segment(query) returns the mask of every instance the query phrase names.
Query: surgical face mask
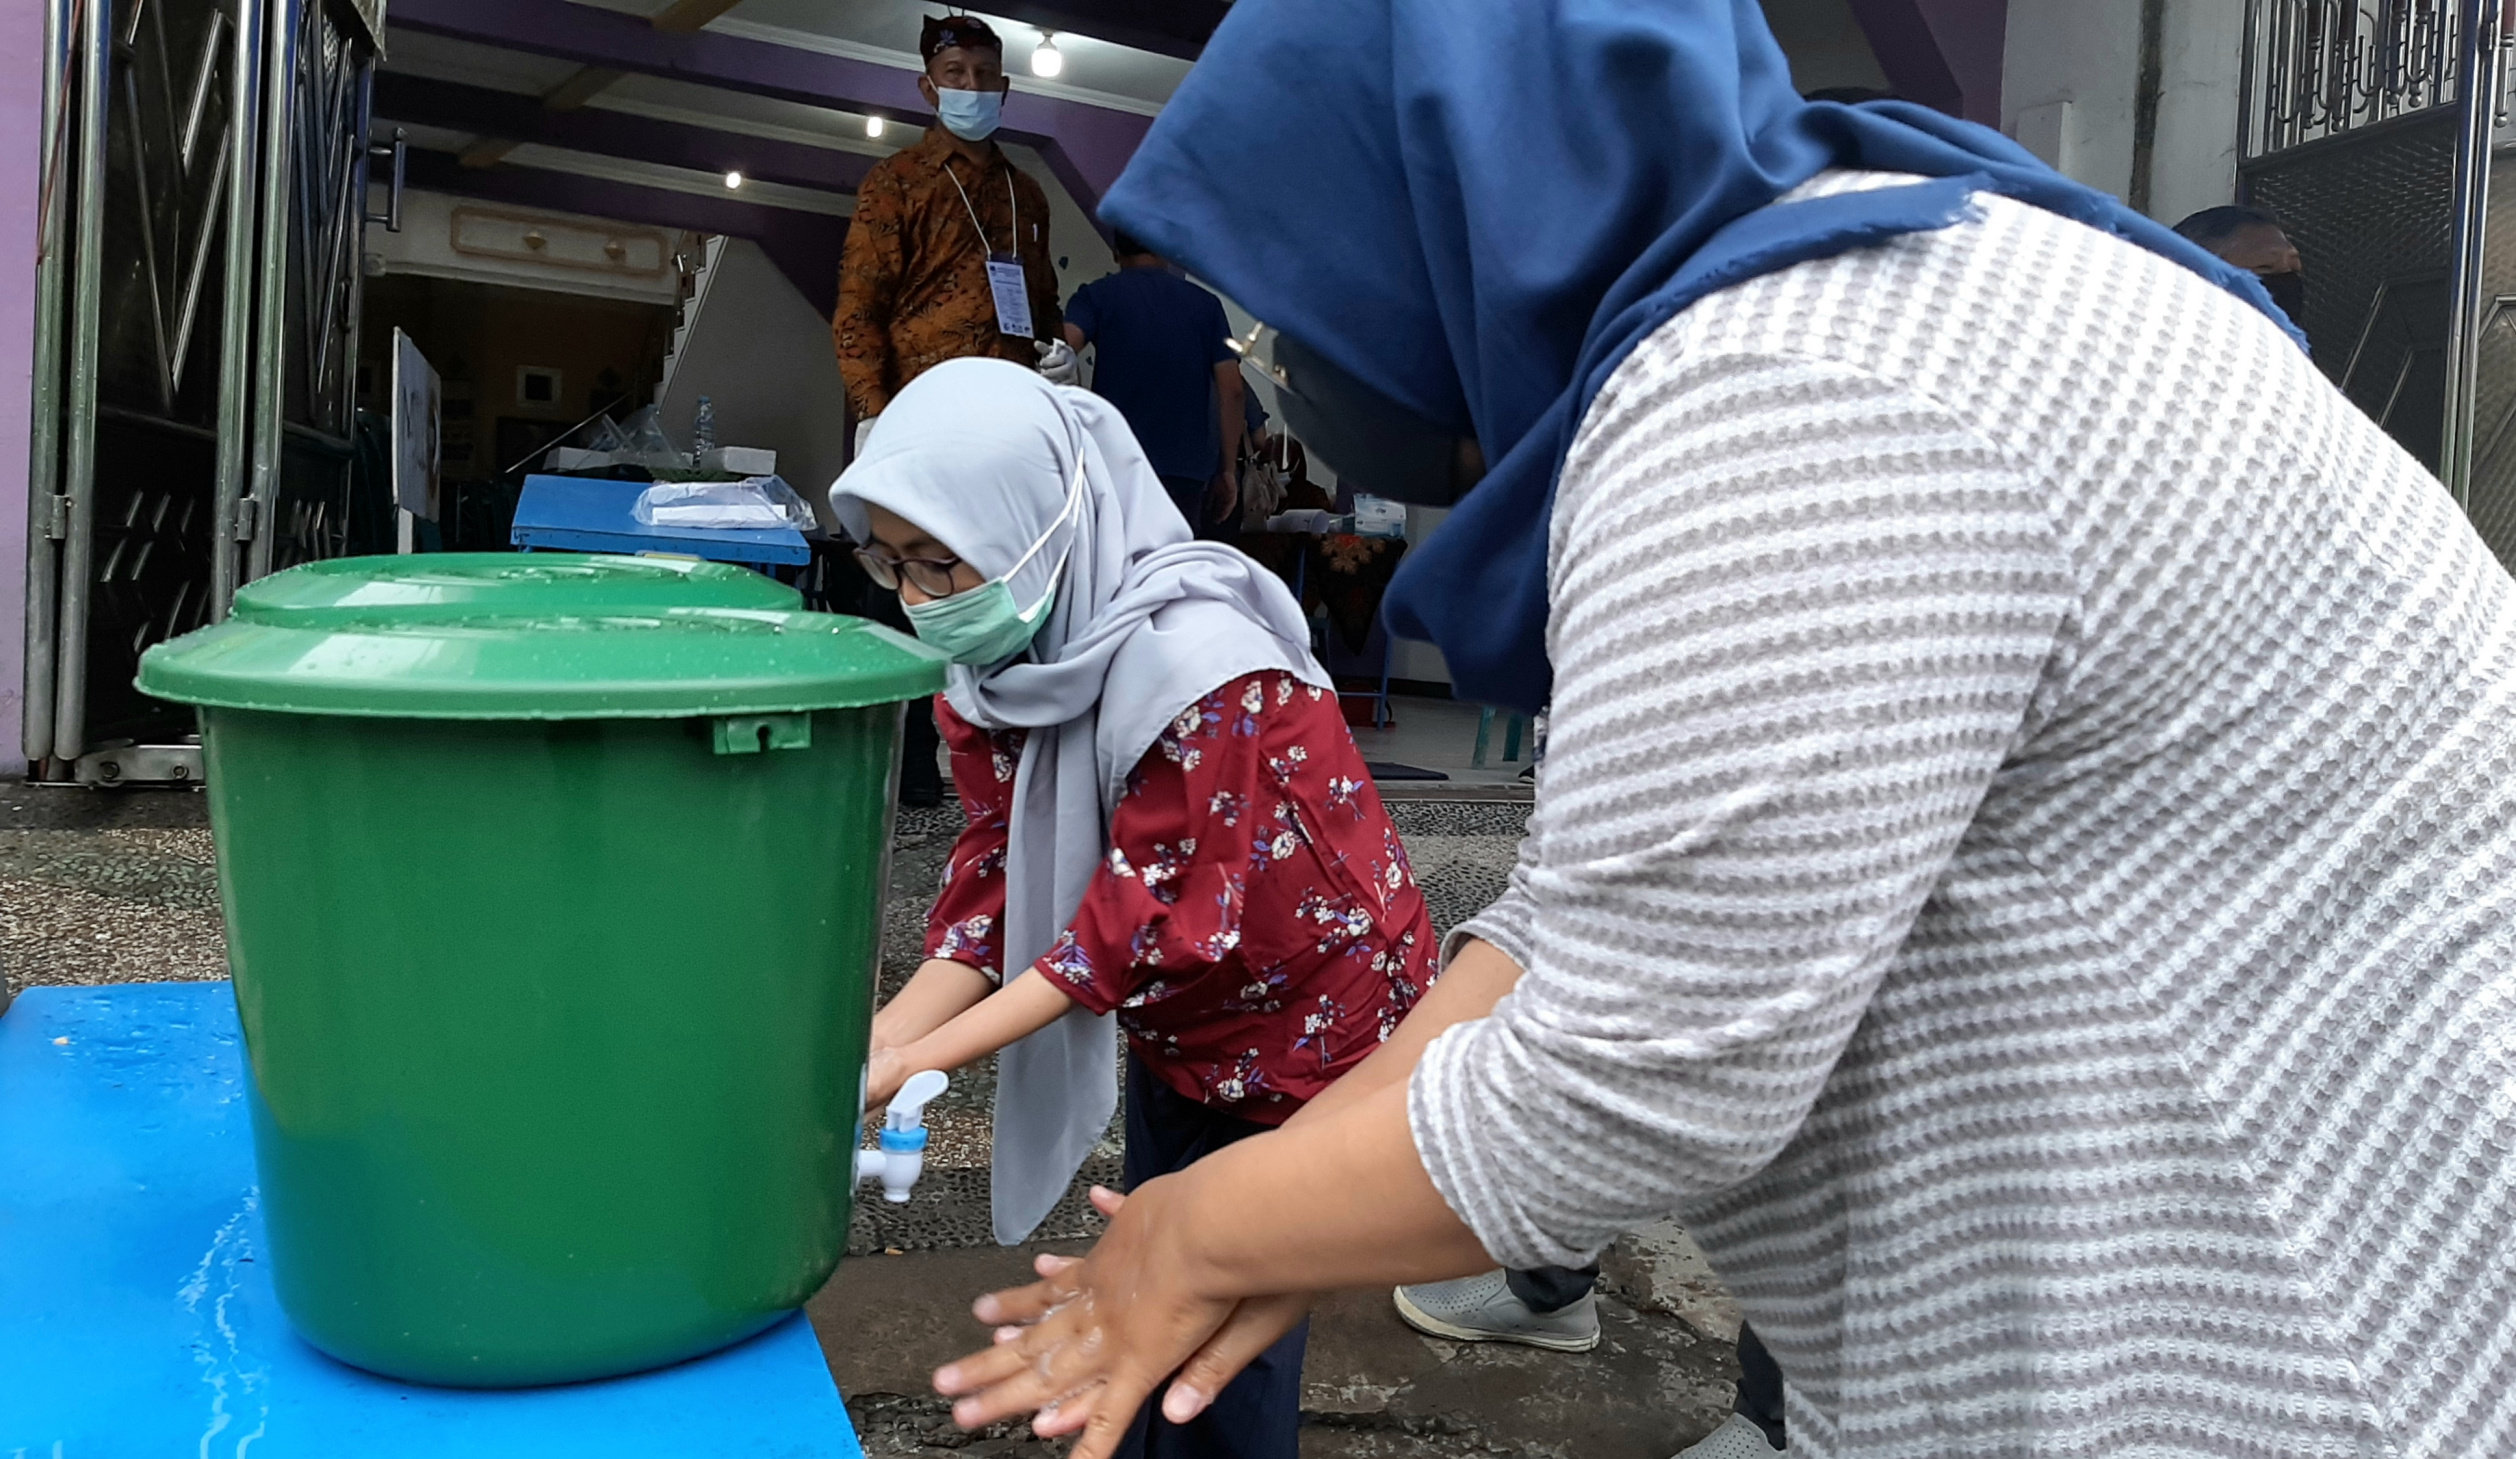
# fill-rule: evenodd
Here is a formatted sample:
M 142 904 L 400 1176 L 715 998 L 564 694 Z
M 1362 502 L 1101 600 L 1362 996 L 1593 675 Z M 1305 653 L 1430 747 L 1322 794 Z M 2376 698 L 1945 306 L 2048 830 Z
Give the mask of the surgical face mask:
M 972 589 L 919 604 L 902 604 L 910 625 L 920 640 L 945 653 L 956 664 L 983 669 L 1009 661 L 1029 646 L 1044 625 L 1055 600 L 1058 582 L 1072 549 L 1071 538 L 1040 597 L 1028 609 L 1018 608 L 1009 582 L 1037 554 L 1073 514 L 1081 496 L 1083 477 L 1080 461 L 1065 505 L 1056 519 L 1004 575 Z
M 938 88 L 938 117 L 947 130 L 960 139 L 972 142 L 984 140 L 998 130 L 1004 93 L 998 91 L 975 91 Z
M 2302 272 L 2292 271 L 2261 276 L 2261 282 L 2275 303 L 2294 323 L 2304 328 L 2307 297 L 2306 283 Z
M 1474 440 L 1442 427 L 1362 382 L 1298 340 L 1278 334 L 1274 352 L 1280 402 L 1288 429 L 1351 489 L 1411 504 L 1444 507 L 1455 504 L 1482 476 L 1485 464 Z

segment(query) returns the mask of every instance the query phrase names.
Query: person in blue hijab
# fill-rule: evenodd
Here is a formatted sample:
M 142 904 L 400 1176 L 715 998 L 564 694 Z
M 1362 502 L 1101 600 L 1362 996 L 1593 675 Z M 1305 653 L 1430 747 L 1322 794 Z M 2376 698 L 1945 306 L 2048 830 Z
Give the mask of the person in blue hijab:
M 1325 461 L 1376 494 L 1459 508 L 1438 536 L 1414 550 L 1391 589 L 1391 626 L 1441 646 L 1460 697 L 1534 714 L 1547 698 L 1545 547 L 1554 479 L 1589 402 L 1634 346 L 1691 302 L 1739 280 L 1960 221 L 1981 192 L 2013 197 L 2118 235 L 2213 279 L 2288 326 L 2253 276 L 2047 166 L 1999 134 L 1907 102 L 1811 103 L 1800 98 L 1756 0 L 1495 4 L 1260 0 L 1226 26 L 1110 195 L 1103 212 L 1279 330 L 1288 428 Z M 1899 188 L 1771 206 L 1824 170 L 1851 167 L 1908 175 Z M 1466 493 L 1478 455 L 1492 469 Z
M 2488 1100 L 2504 1069 L 2442 1020 L 2413 1031 L 2349 1014 L 2416 983 L 2425 1007 L 2516 1006 L 2516 920 L 2485 901 L 2516 876 L 2516 833 L 2445 831 L 2473 814 L 2516 828 L 2516 788 L 2440 775 L 2447 741 L 2489 761 L 2516 733 L 2516 589 L 2431 478 L 2322 380 L 2259 281 L 1975 126 L 1908 104 L 1804 101 L 1754 0 L 1239 0 L 1106 202 L 1103 214 L 1265 320 L 1286 427 L 1357 488 L 1452 510 L 1392 585 L 1390 627 L 1440 647 L 1460 698 L 1551 715 L 1549 752 L 1511 891 L 1448 940 L 1445 976 L 1381 1049 L 1280 1129 L 1127 1195 L 1093 1254 L 976 1306 L 1000 1342 L 936 1374 L 964 1425 L 1020 1414 L 1101 1459 L 1149 1394 L 1180 1421 L 1326 1290 L 1584 1261 L 1637 1224 L 1679 1212 L 1781 1362 L 1794 1452 L 1848 1454 L 2470 1452 L 2516 1405 L 2466 1413 L 2457 1394 L 2516 1390 L 2448 1363 L 2393 1364 L 2450 1328 L 2461 1353 L 2516 1351 L 2516 1288 L 2403 1295 L 2366 1275 L 2418 1260 L 2386 1213 L 2397 1187 L 2516 1189 L 2516 1146 L 2458 1135 L 2406 1168 L 2385 1130 L 2429 1127 L 2407 1080 L 2346 1100 L 2322 1093 L 2394 1061 L 2439 1062 L 2454 1100 Z M 2409 970 L 2395 941 L 2410 884 L 2436 889 L 2443 926 Z M 2469 1241 L 2516 1271 L 2516 1236 L 2481 1213 L 2424 1242 Z

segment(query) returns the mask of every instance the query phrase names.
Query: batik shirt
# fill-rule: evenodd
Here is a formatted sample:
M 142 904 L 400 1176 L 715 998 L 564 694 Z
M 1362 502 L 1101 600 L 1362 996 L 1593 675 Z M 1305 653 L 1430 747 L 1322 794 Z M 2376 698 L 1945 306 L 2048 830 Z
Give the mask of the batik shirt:
M 860 415 L 878 414 L 910 380 L 938 363 L 965 357 L 998 357 L 1034 366 L 1033 338 L 1001 335 L 986 267 L 990 252 L 1019 256 L 1029 285 L 1033 337 L 1056 338 L 1059 325 L 1058 284 L 1049 249 L 1049 203 L 1041 187 L 992 146 L 987 166 L 973 165 L 938 125 L 920 142 L 874 165 L 860 186 L 844 247 L 833 331 L 841 371 L 851 403 Z
M 1110 822 L 1109 851 L 1070 925 L 1032 966 L 1084 1007 L 1116 1017 L 1131 1046 L 1160 1079 L 1184 1095 L 1258 1123 L 1280 1123 L 1388 1037 L 1434 977 L 1436 949 L 1424 899 L 1333 695 L 1274 670 L 1237 679 L 1191 705 L 1164 732 L 1133 773 Z M 936 711 L 968 818 L 930 919 L 927 955 L 963 962 L 999 978 L 1010 809 L 1024 731 L 982 732 L 938 701 Z

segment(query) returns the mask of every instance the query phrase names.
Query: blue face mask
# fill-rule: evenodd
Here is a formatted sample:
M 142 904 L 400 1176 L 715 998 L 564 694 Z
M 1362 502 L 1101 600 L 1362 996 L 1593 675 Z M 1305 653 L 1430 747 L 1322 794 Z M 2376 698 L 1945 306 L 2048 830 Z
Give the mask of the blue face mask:
M 1066 503 L 1057 518 L 1005 574 L 978 587 L 924 603 L 903 605 L 910 625 L 920 640 L 945 653 L 954 663 L 983 669 L 1009 661 L 1028 647 L 1044 625 L 1055 600 L 1058 582 L 1073 546 L 1069 542 L 1040 597 L 1027 609 L 1017 607 L 1009 582 L 1073 514 L 1081 496 L 1083 478 L 1080 462 Z
M 999 128 L 1003 96 L 1001 91 L 975 91 L 938 88 L 938 116 L 945 129 L 964 141 L 979 142 L 990 136 Z

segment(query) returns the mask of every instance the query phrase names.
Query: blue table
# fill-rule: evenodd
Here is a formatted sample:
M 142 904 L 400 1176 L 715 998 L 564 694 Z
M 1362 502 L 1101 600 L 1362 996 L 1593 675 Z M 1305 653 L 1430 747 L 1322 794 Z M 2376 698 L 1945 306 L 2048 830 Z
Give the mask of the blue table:
M 690 531 L 638 523 L 632 509 L 647 483 L 548 475 L 527 475 L 519 494 L 511 531 L 511 543 L 520 549 L 622 554 L 662 552 L 757 566 L 800 566 L 811 561 L 811 549 L 804 536 L 793 528 Z
M 0 1020 L 0 1355 L 0 1456 L 53 1459 L 181 1455 L 220 1459 L 366 1459 L 458 1455 L 471 1459 L 632 1459 L 637 1456 L 863 1459 L 812 1332 L 799 1316 L 733 1349 L 668 1369 L 605 1382 L 521 1391 L 466 1391 L 402 1385 L 334 1362 L 297 1339 L 277 1306 L 266 1271 L 231 986 L 223 982 L 27 990 Z

